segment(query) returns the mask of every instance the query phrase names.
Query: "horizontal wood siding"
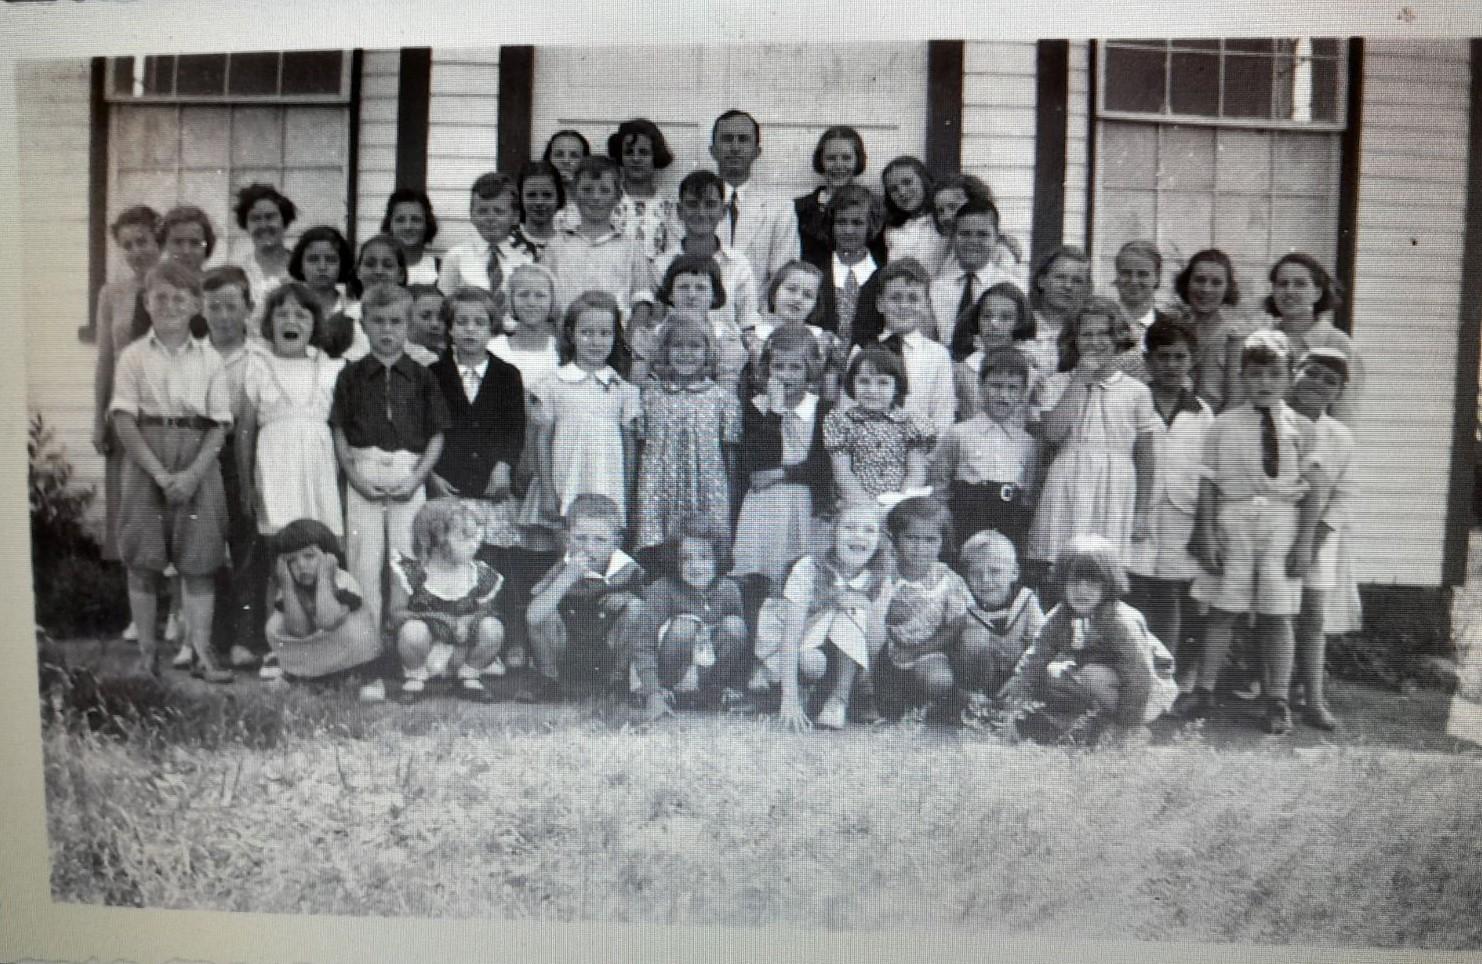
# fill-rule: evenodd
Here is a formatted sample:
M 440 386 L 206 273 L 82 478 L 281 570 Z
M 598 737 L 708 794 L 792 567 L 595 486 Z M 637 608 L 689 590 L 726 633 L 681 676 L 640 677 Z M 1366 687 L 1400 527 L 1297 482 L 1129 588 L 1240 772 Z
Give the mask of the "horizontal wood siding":
M 962 171 L 981 177 L 992 188 L 1000 209 L 1002 230 L 1018 239 L 1028 253 L 1034 189 L 1036 50 L 1034 42 L 969 42 L 964 49 Z
M 1456 405 L 1476 405 L 1476 399 L 1456 399 L 1454 369 L 1457 364 L 1477 365 L 1477 360 L 1454 358 L 1459 319 L 1465 201 L 1469 74 L 1468 45 L 1463 41 L 1369 41 L 1365 44 L 1365 92 L 1352 327 L 1368 371 L 1368 388 L 1357 427 L 1361 497 L 1356 524 L 1358 576 L 1366 582 L 1435 586 L 1441 584 L 1448 486 L 1452 469 L 1452 417 Z
M 470 186 L 480 174 L 495 169 L 498 144 L 499 97 L 499 47 L 474 49 L 433 49 L 431 70 L 427 170 L 427 191 L 439 218 L 439 234 L 433 246 L 440 251 L 477 236 L 468 219 Z
M 1065 198 L 1063 237 L 1064 243 L 1084 247 L 1086 243 L 1086 223 L 1089 181 L 1090 113 L 1090 47 L 1088 42 L 1072 42 L 1069 46 L 1069 75 L 1067 109 Z
M 88 267 L 89 63 L 85 60 L 45 62 L 23 61 L 16 68 L 17 117 L 19 153 L 19 228 L 13 236 L 28 239 L 14 248 L 22 262 L 22 319 L 12 330 L 13 337 L 24 339 L 27 380 L 27 405 L 53 425 L 75 468 L 77 482 L 102 488 L 103 464 L 91 447 L 93 346 L 80 341 L 76 332 L 88 319 Z M 96 518 L 101 518 L 101 500 L 94 505 Z
M 395 159 L 397 140 L 397 102 L 399 83 L 399 52 L 394 50 L 365 51 L 363 57 L 360 114 L 356 237 L 361 241 L 378 233 L 384 212 L 385 201 L 395 186 Z

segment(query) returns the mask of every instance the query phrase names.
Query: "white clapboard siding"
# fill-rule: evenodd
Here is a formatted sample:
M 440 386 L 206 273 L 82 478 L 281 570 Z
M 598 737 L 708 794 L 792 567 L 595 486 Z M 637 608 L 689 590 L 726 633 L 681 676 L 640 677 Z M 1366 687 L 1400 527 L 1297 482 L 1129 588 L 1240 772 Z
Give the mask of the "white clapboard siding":
M 1454 398 L 1455 364 L 1477 364 L 1477 360 L 1456 360 L 1465 204 L 1469 71 L 1467 41 L 1370 40 L 1365 48 L 1363 125 L 1354 292 L 1354 335 L 1365 362 L 1370 387 L 1357 426 L 1361 496 L 1355 524 L 1358 575 L 1361 581 L 1435 586 L 1441 583 L 1448 487 L 1452 469 L 1452 417 L 1457 405 L 1476 405 L 1475 399 Z
M 1088 197 L 1088 166 L 1091 124 L 1090 111 L 1090 43 L 1081 41 L 1069 43 L 1069 80 L 1067 98 L 1066 163 L 1064 187 L 1064 205 L 1063 235 L 1065 243 L 1084 247 Z
M 469 49 L 433 49 L 431 66 L 427 160 L 427 190 L 439 220 L 439 235 L 432 246 L 441 252 L 463 241 L 477 237 L 469 221 L 469 189 L 478 175 L 496 169 L 499 110 L 499 47 Z M 518 164 L 509 166 L 511 175 L 517 172 Z
M 1036 81 L 1036 45 L 1032 42 L 1004 42 L 970 41 L 965 44 L 964 59 L 961 169 L 982 178 L 992 188 L 1000 211 L 1002 231 L 1020 240 L 1027 252 L 1032 221 L 1034 184 Z
M 712 121 L 726 109 L 743 108 L 757 118 L 762 128 L 762 151 L 753 176 L 774 193 L 791 197 L 805 193 L 818 183 L 810 162 L 818 136 L 831 124 L 855 125 L 865 142 L 869 162 L 861 182 L 879 192 L 881 169 L 898 154 L 923 155 L 925 140 L 927 71 L 925 43 L 848 45 L 783 44 L 653 47 L 636 59 L 633 48 L 537 48 L 535 54 L 532 117 L 532 152 L 539 155 L 553 131 L 567 127 L 581 131 L 597 153 L 605 153 L 607 137 L 622 120 L 642 115 L 659 124 L 676 160 L 660 177 L 660 191 L 673 192 L 686 172 L 714 165 L 708 151 Z
M 27 379 L 27 403 L 54 427 L 75 468 L 78 483 L 102 488 L 103 466 L 90 445 L 93 412 L 92 379 L 95 355 L 93 347 L 80 341 L 76 332 L 88 321 L 88 225 L 89 63 L 85 61 L 22 61 L 16 68 L 18 115 L 20 223 L 13 236 L 27 240 L 12 249 L 22 258 L 21 317 L 6 320 L 13 339 L 24 339 Z M 101 518 L 101 502 L 94 513 Z
M 365 51 L 362 60 L 358 171 L 357 185 L 356 238 L 361 241 L 379 232 L 387 198 L 395 186 L 399 73 L 399 52 L 392 50 Z

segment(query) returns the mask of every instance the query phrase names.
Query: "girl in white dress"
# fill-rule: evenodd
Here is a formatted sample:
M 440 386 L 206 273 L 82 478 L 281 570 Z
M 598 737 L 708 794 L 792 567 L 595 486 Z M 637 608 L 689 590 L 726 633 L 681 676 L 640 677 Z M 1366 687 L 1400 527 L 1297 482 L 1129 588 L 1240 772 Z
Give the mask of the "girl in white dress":
M 318 298 L 302 284 L 289 282 L 274 290 L 264 306 L 263 333 L 272 353 L 251 353 L 243 378 L 244 411 L 237 432 L 237 454 L 245 511 L 256 518 L 259 532 L 270 536 L 295 519 L 308 518 L 321 522 L 339 537 L 344 530 L 332 437 L 328 421 L 335 381 L 345 361 L 327 356 L 318 346 L 323 335 L 323 315 Z

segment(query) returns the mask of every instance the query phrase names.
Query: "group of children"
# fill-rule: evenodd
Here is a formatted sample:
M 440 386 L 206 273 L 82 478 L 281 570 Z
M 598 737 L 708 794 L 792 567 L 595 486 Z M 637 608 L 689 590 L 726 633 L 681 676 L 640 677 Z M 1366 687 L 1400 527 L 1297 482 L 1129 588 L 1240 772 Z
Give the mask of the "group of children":
M 117 353 L 100 379 L 99 447 L 121 446 L 115 532 L 145 667 L 154 670 L 160 574 L 178 571 L 186 640 L 176 662 L 215 682 L 260 659 L 263 676 L 362 675 L 361 698 L 417 700 L 442 676 L 470 699 L 494 700 L 488 679 L 521 669 L 523 698 L 551 700 L 577 675 L 631 694 L 654 719 L 680 704 L 746 709 L 775 700 L 783 724 L 831 728 L 924 704 L 939 712 L 998 697 L 1061 725 L 1088 716 L 1134 739 L 1183 692 L 1181 713 L 1207 716 L 1235 633 L 1252 617 L 1264 720 L 1271 733 L 1288 731 L 1295 664 L 1309 723 L 1334 727 L 1323 697 L 1323 644 L 1334 599 L 1349 592 L 1344 534 L 1352 433 L 1331 415 L 1358 369 L 1351 343 L 1319 315 L 1337 298 L 1331 278 L 1306 255 L 1288 255 L 1273 267 L 1269 325 L 1220 318 L 1238 299 L 1228 259 L 1216 250 L 1193 256 L 1174 285 L 1187 310 L 1153 305 L 1162 257 L 1145 241 L 1118 255 L 1117 299 L 1088 296 L 1087 258 L 1074 248 L 1055 249 L 1023 280 L 989 192 L 972 177 L 935 182 L 914 158 L 886 166 L 884 205 L 863 185 L 864 143 L 847 127 L 826 131 L 813 160 L 825 186 L 795 203 L 791 253 L 775 231 L 734 248 L 737 206 L 764 207 L 743 189 L 761 132 L 749 115 L 730 111 L 717 122 L 711 147 L 722 173 L 691 172 L 670 202 L 650 182 L 670 153 L 652 123 L 629 122 L 609 142 L 612 159 L 580 155 L 565 131 L 518 177 L 486 173 L 471 187 L 470 218 L 480 238 L 433 256 L 436 220 L 424 194 L 400 190 L 388 201 L 386 225 L 354 258 L 335 228 L 310 227 L 284 259 L 291 202 L 260 184 L 241 192 L 238 222 L 266 222 L 251 268 L 201 268 L 214 238 L 205 218 L 130 209 L 113 226 L 136 277 L 100 298 Z M 1205 609 L 1200 652 L 1186 649 L 1194 609 Z M 218 585 L 231 618 L 213 618 Z M 275 260 L 290 277 L 265 282 Z

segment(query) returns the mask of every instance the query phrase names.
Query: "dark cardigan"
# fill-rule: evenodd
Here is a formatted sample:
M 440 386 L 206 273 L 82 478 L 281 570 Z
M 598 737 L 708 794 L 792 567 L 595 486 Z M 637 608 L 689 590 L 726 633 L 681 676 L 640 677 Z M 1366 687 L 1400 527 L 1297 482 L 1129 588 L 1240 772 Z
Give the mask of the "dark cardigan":
M 776 413 L 762 413 L 751 398 L 743 404 L 742 435 L 739 463 L 738 484 L 743 494 L 749 490 L 751 473 L 782 467 L 782 416 Z M 785 467 L 786 482 L 808 485 L 812 494 L 815 514 L 822 514 L 832 498 L 832 464 L 823 442 L 823 424 L 830 407 L 826 401 L 819 398 L 809 452 L 804 461 L 796 465 Z
M 524 386 L 518 368 L 490 354 L 478 396 L 471 403 L 465 396 L 458 366 L 450 353 L 440 358 L 429 368 L 442 392 L 452 419 L 435 472 L 462 496 L 482 496 L 486 490 L 490 476 L 498 463 L 505 462 L 513 473 L 523 448 L 525 436 Z

